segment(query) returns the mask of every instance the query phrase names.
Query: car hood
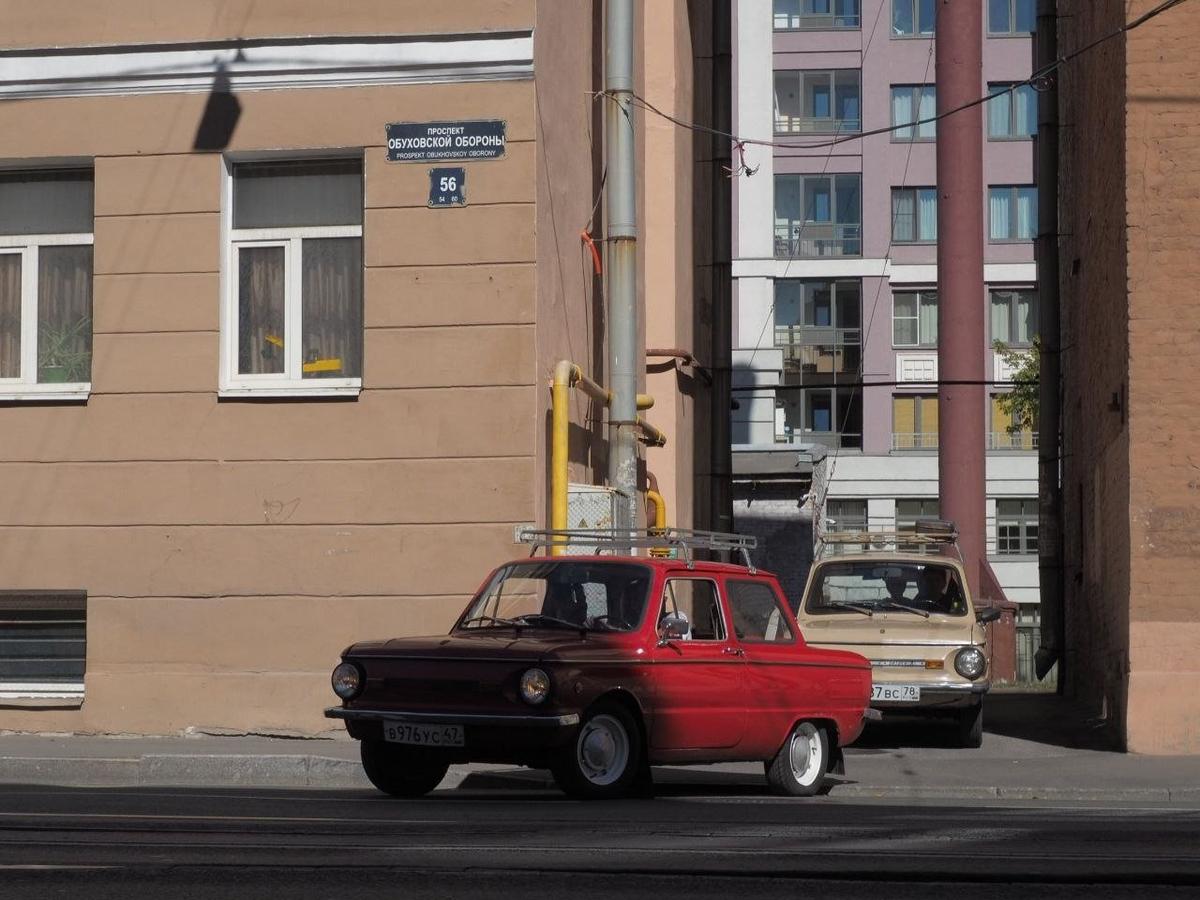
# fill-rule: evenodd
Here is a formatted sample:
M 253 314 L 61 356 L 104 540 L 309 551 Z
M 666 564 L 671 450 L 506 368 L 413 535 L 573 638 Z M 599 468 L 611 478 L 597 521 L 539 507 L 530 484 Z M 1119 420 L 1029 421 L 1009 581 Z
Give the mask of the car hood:
M 571 656 L 612 648 L 611 635 L 591 633 L 581 639 L 579 632 L 562 629 L 522 629 L 521 633 L 499 629 L 494 633 L 399 638 L 383 641 L 372 641 L 356 643 L 343 652 L 343 656 L 368 657 L 393 657 L 451 659 L 537 661 L 549 657 Z
M 856 613 L 837 613 L 802 617 L 799 623 L 806 642 L 816 645 L 854 645 L 859 646 L 914 643 L 955 645 L 979 643 L 983 635 L 971 616 L 954 617 L 933 615 L 928 619 L 906 612 L 878 612 L 870 617 Z

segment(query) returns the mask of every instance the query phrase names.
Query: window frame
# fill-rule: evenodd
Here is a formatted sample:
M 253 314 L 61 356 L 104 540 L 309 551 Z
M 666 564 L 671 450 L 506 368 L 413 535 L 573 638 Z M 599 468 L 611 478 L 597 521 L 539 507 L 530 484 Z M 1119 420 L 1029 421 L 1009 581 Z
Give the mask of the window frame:
M 920 8 L 921 0 L 891 0 L 890 6 L 891 20 L 889 27 L 889 38 L 896 40 L 933 40 L 936 30 L 936 3 L 933 4 L 934 21 L 929 32 L 920 31 Z M 914 31 L 910 33 L 906 32 L 896 32 L 895 27 L 895 8 L 897 3 L 907 3 L 911 6 Z
M 988 99 L 985 104 L 985 118 L 987 122 L 987 141 L 1006 142 L 1032 141 L 1037 133 L 1037 95 L 1031 85 L 1013 81 L 1002 81 L 1000 82 L 988 82 L 987 87 Z M 1025 88 L 1032 95 L 1031 100 L 1033 104 L 1034 116 L 1033 130 L 1028 133 L 1018 131 L 1018 125 L 1015 99 L 1017 92 Z M 995 134 L 992 130 L 992 119 L 989 106 L 994 98 L 1007 93 L 1009 97 L 1008 134 Z
M 910 290 L 896 290 L 892 292 L 892 343 L 893 349 L 914 350 L 935 350 L 938 345 L 938 336 L 936 332 L 931 341 L 922 340 L 921 327 L 921 308 L 930 298 L 936 309 L 939 300 L 937 289 L 923 289 L 919 288 Z M 897 342 L 896 325 L 897 318 L 896 311 L 896 298 L 902 295 L 914 295 L 917 299 L 916 317 L 906 316 L 902 318 L 906 321 L 914 321 L 916 324 L 917 342 L 912 344 Z M 935 315 L 935 329 L 937 329 L 937 316 Z
M 856 134 L 862 131 L 863 108 L 862 68 L 831 67 L 811 69 L 774 69 L 772 76 L 773 94 L 777 95 L 777 87 L 781 75 L 794 81 L 799 104 L 800 115 L 795 117 L 799 127 L 793 128 L 780 128 L 783 122 L 777 105 L 773 112 L 773 134 L 778 135 L 826 135 Z M 845 73 L 855 74 L 856 102 L 858 115 L 855 119 L 841 118 L 837 115 L 839 77 Z M 808 99 L 807 88 L 816 80 L 821 80 L 826 88 L 830 116 L 805 115 Z
M 999 244 L 1026 244 L 1036 240 L 1038 229 L 1037 215 L 1038 211 L 1038 193 L 1036 184 L 1001 184 L 999 185 L 988 185 L 985 209 L 988 233 L 988 243 Z M 1010 236 L 997 237 L 992 234 L 991 201 L 993 192 L 1006 191 L 1008 195 Z M 1021 190 L 1033 191 L 1033 233 L 1029 237 L 1013 236 L 1017 229 L 1017 220 L 1016 211 Z
M 891 187 L 891 243 L 897 245 L 936 245 L 938 240 L 937 233 L 937 188 L 933 186 L 909 187 Z M 897 198 L 903 195 L 911 195 L 913 212 L 912 216 L 913 226 L 912 231 L 914 238 L 899 238 L 895 235 L 898 218 L 896 210 Z M 918 237 L 922 230 L 922 221 L 920 213 L 922 193 L 932 193 L 934 200 L 934 221 L 933 225 L 934 237 L 930 239 Z
M 996 499 L 996 532 L 995 555 L 1007 557 L 1018 556 L 1037 556 L 1038 547 L 1040 519 L 1037 498 L 1021 497 L 1005 497 Z M 1009 539 L 1002 538 L 1001 531 L 1003 527 L 1016 528 L 1015 542 L 1017 549 L 1002 549 L 1002 542 Z M 1020 513 L 1014 514 L 1001 514 L 1001 504 L 1018 502 L 1021 506 Z M 1025 509 L 1028 504 L 1032 504 L 1032 511 Z M 1029 533 L 1031 527 L 1035 530 L 1031 538 Z
M 863 204 L 861 172 L 834 172 L 830 173 L 775 173 L 773 177 L 772 219 L 775 236 L 775 259 L 790 259 L 858 258 L 863 254 Z M 779 205 L 780 179 L 794 179 L 799 191 L 800 219 L 781 218 Z M 810 182 L 818 183 L 822 181 L 827 182 L 829 215 L 827 219 L 816 218 L 816 208 L 810 211 L 805 204 L 805 193 Z M 841 204 L 838 179 L 857 178 L 857 183 L 854 192 L 857 196 L 855 221 L 844 221 L 840 219 Z M 825 253 L 801 254 L 802 241 L 828 241 L 832 248 L 835 244 L 843 251 L 847 243 L 857 247 L 857 253 Z M 806 229 L 828 227 L 833 237 L 827 238 L 805 234 Z M 843 229 L 858 229 L 855 237 L 839 236 Z M 779 254 L 779 243 L 782 239 L 786 244 L 787 253 Z M 786 237 L 781 238 L 779 232 L 781 227 L 788 229 Z M 796 253 L 791 252 L 795 243 Z
M 718 644 L 730 642 L 732 632 L 729 625 L 725 602 L 719 583 L 715 578 L 685 574 L 674 574 L 668 573 L 664 579 L 657 622 L 661 622 L 667 611 L 667 600 L 669 587 L 673 581 L 705 582 L 712 586 L 716 606 L 721 620 L 722 636 L 714 638 L 695 638 L 694 633 L 694 624 L 690 618 L 687 642 L 692 643 Z M 672 594 L 673 612 L 679 612 L 677 602 Z
M 734 637 L 738 643 L 749 645 L 793 645 L 797 643 L 796 626 L 790 621 L 786 604 L 772 585 L 765 581 L 740 577 L 725 579 L 725 600 L 728 605 L 730 618 L 734 623 Z M 736 625 L 737 617 L 737 609 L 735 605 L 735 593 L 734 589 L 739 586 L 761 587 L 769 593 L 779 615 L 779 621 L 789 636 L 785 640 L 750 637 L 738 633 Z
M 86 382 L 42 383 L 37 382 L 38 359 L 39 291 L 39 255 L 41 247 L 64 246 L 93 246 L 93 261 L 91 277 L 93 289 L 93 305 L 95 280 L 94 247 L 95 216 L 93 211 L 93 227 L 91 232 L 77 232 L 22 234 L 0 234 L 0 255 L 19 255 L 21 259 L 20 338 L 20 364 L 18 377 L 0 379 L 0 402 L 41 401 L 65 402 L 88 400 L 92 387 L 91 375 Z M 55 165 L 50 171 L 67 169 L 91 172 L 93 197 L 95 189 L 94 168 L 90 159 L 75 165 Z M 14 174 L 41 172 L 39 167 L 6 167 L 5 171 Z M 94 365 L 94 305 L 92 319 L 93 353 L 89 368 Z
M 936 116 L 936 84 L 892 84 L 889 89 L 889 113 L 891 126 L 890 139 L 892 143 L 932 143 L 936 141 L 937 121 L 928 123 L 933 129 L 933 134 L 926 136 L 920 136 L 921 125 L 915 124 L 921 119 L 920 108 L 922 97 L 927 92 L 933 96 Z M 909 124 L 895 122 L 895 95 L 897 91 L 908 91 L 911 95 L 915 118 Z M 911 135 L 906 137 L 899 133 L 902 128 L 911 129 Z
M 221 216 L 220 329 L 219 396 L 264 398 L 358 396 L 363 388 L 363 376 L 352 377 L 303 379 L 302 310 L 302 242 L 307 239 L 340 238 L 357 238 L 363 247 L 365 231 L 365 194 L 366 164 L 361 148 L 318 152 L 293 151 L 265 154 L 230 154 L 222 156 Z M 293 226 L 237 229 L 233 227 L 234 166 L 245 163 L 335 160 L 353 159 L 359 164 L 364 186 L 364 223 L 359 225 Z M 241 247 L 284 246 L 285 367 L 283 373 L 242 374 L 238 372 L 239 308 L 238 253 Z M 365 305 L 365 260 L 359 259 L 363 269 L 362 301 Z
M 988 287 L 988 317 L 989 347 L 993 347 L 998 338 L 995 333 L 992 312 L 998 297 L 1006 295 L 1008 309 L 1007 316 L 1010 339 L 1001 342 L 1010 350 L 1031 350 L 1037 337 L 1037 329 L 1040 314 L 1038 293 L 1036 287 Z M 1011 339 L 1011 335 L 1016 334 L 1018 300 L 1018 296 L 1023 294 L 1031 297 L 1032 301 L 1034 336 L 1028 341 L 1022 342 Z
M 780 18 L 790 16 L 785 12 L 781 13 L 776 8 L 776 2 L 772 2 L 772 18 L 773 32 L 785 33 L 831 31 L 835 32 L 861 30 L 861 0 L 851 0 L 857 3 L 858 7 L 855 24 L 851 25 L 842 25 L 832 24 L 827 27 L 805 27 L 801 25 L 797 27 L 779 27 L 778 22 Z M 846 14 L 839 15 L 836 11 L 838 4 L 849 0 L 828 0 L 831 12 L 827 14 L 819 13 L 806 14 L 803 10 L 804 0 L 796 0 L 802 9 L 795 17 L 797 21 L 802 22 L 806 19 L 823 18 L 828 18 L 832 21 L 848 18 Z M 806 0 L 811 4 L 813 0 Z
M 1029 31 L 1020 31 L 1015 28 L 1017 21 L 1017 5 L 1021 0 L 1006 0 L 1008 8 L 1009 27 L 1005 30 L 993 30 L 992 15 L 992 4 L 989 0 L 984 15 L 986 19 L 986 32 L 989 37 L 1005 37 L 1028 38 L 1036 32 L 1037 14 L 1037 0 L 1029 0 L 1033 7 L 1033 28 Z

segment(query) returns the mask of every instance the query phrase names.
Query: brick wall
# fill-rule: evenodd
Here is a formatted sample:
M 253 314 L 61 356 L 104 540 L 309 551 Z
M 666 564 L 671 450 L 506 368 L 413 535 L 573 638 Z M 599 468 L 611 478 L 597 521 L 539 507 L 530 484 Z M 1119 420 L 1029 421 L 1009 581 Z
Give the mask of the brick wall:
M 734 531 L 758 537 L 758 550 L 751 556 L 756 565 L 777 575 L 788 601 L 795 607 L 799 603 L 812 561 L 813 540 L 811 514 L 801 510 L 799 499 L 806 492 L 794 484 L 774 486 L 767 484 L 751 486 L 735 483 L 733 490 Z

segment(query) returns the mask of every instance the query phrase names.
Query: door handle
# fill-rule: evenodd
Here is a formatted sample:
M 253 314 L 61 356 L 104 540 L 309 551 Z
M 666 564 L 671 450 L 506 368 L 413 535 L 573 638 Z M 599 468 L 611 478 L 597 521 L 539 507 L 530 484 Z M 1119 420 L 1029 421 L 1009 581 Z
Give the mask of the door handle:
M 735 647 L 723 647 L 723 653 L 727 655 L 736 656 L 744 656 L 744 652 L 741 648 Z

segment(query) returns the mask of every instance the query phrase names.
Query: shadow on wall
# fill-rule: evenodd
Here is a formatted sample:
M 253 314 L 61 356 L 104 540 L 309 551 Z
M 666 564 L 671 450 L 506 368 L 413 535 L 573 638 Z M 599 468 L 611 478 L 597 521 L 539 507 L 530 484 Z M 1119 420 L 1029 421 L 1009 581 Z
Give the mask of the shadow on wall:
M 733 488 L 734 527 L 737 532 L 757 537 L 758 549 L 752 555 L 755 565 L 776 574 L 793 610 L 798 607 L 813 557 L 813 537 L 811 513 L 802 507 L 808 488 L 806 484 L 794 481 L 773 483 L 769 481 L 735 481 Z

